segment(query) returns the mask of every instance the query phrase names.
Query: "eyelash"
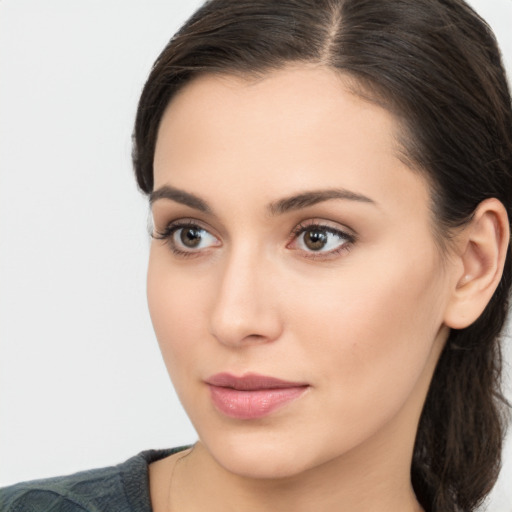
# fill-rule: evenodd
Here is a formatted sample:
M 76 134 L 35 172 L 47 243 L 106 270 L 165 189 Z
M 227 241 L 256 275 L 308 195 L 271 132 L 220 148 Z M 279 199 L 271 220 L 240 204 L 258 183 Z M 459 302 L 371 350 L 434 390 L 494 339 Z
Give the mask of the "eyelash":
M 345 239 L 346 241 L 336 248 L 327 252 L 304 251 L 304 257 L 311 259 L 330 259 L 344 252 L 348 252 L 350 250 L 357 240 L 355 235 L 316 221 L 310 221 L 301 223 L 295 227 L 292 231 L 290 240 L 287 245 L 298 239 L 303 233 L 316 230 L 326 232 L 339 237 L 341 239 Z
M 326 232 L 346 240 L 345 242 L 335 249 L 328 252 L 302 251 L 305 257 L 311 259 L 330 259 L 344 252 L 348 252 L 357 240 L 356 236 L 328 225 L 323 224 L 319 222 L 312 221 L 307 223 L 303 222 L 297 225 L 292 231 L 289 240 L 286 245 L 287 248 L 293 241 L 298 239 L 303 233 L 316 230 Z M 201 230 L 211 234 L 208 230 L 202 227 L 197 221 L 191 219 L 189 220 L 183 220 L 169 223 L 162 232 L 157 230 L 151 235 L 154 239 L 166 241 L 173 253 L 177 256 L 185 258 L 195 257 L 200 255 L 200 251 L 196 251 L 192 250 L 188 251 L 182 250 L 177 247 L 173 239 L 174 234 L 180 229 L 193 228 Z
M 199 251 L 187 251 L 178 249 L 173 239 L 174 234 L 180 229 L 193 228 L 199 229 L 209 233 L 209 231 L 201 226 L 197 221 L 191 220 L 183 220 L 169 223 L 162 232 L 155 229 L 155 233 L 151 235 L 155 239 L 165 241 L 169 246 L 172 252 L 179 257 L 187 258 L 194 257 L 199 255 Z

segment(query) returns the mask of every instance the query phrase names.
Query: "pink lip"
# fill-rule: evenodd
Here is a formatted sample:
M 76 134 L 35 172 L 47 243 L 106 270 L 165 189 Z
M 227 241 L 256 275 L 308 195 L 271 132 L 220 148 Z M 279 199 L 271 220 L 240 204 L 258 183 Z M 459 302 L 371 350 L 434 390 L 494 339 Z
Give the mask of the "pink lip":
M 255 419 L 263 417 L 302 395 L 309 386 L 302 382 L 291 382 L 255 374 L 249 374 L 239 377 L 226 373 L 219 373 L 208 378 L 206 382 L 209 386 L 213 404 L 221 412 L 227 416 L 239 419 Z

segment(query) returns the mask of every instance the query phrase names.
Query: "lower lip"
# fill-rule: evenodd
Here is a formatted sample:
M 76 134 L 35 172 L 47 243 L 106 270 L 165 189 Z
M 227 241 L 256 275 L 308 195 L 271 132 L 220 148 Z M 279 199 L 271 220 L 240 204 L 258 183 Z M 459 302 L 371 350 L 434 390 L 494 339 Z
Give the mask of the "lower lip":
M 252 390 L 238 390 L 231 388 L 209 385 L 210 390 L 213 403 L 217 409 L 225 415 L 237 419 L 256 419 L 261 418 L 284 406 L 302 395 L 306 390 L 308 386 L 302 386 L 286 388 L 279 388 Z

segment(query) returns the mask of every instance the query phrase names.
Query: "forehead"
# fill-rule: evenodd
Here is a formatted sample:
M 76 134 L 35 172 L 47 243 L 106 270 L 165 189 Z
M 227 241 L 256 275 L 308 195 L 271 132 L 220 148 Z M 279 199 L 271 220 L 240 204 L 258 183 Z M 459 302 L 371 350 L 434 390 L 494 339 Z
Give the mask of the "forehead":
M 297 65 L 270 72 L 259 77 L 208 74 L 197 77 L 175 96 L 164 113 L 158 135 L 154 160 L 155 188 L 165 184 L 209 192 L 221 181 L 245 193 L 272 200 L 271 193 L 284 189 L 291 192 L 305 188 L 339 186 L 369 195 L 396 192 L 396 188 L 408 187 L 419 177 L 400 160 L 401 145 L 397 142 L 401 127 L 392 113 L 355 93 L 354 80 L 331 69 L 310 65 Z M 421 200 L 426 200 L 425 185 L 422 181 Z
M 326 113 L 343 105 L 346 109 L 350 102 L 357 107 L 360 117 L 365 110 L 375 119 L 379 110 L 381 121 L 385 120 L 391 131 L 398 126 L 397 119 L 383 107 L 383 103 L 376 95 L 350 75 L 324 66 L 304 63 L 305 64 L 290 64 L 280 69 L 257 74 L 240 74 L 208 73 L 198 75 L 176 93 L 164 113 L 160 127 L 172 122 L 172 118 L 178 118 L 185 109 L 187 117 L 198 115 L 205 123 L 207 115 L 209 123 L 216 120 L 222 122 L 235 120 L 235 115 L 240 119 L 249 115 L 253 116 L 258 112 L 268 120 L 285 120 L 285 115 L 304 115 L 311 124 L 314 114 L 320 115 L 322 121 L 327 121 L 329 117 Z M 231 112 L 232 118 L 227 117 Z
M 189 146 L 187 142 L 201 142 L 201 148 L 204 152 L 211 148 L 209 142 L 216 144 L 222 141 L 229 145 L 231 137 L 238 143 L 230 148 L 234 152 L 266 144 L 268 150 L 275 148 L 280 141 L 288 144 L 310 142 L 311 148 L 322 138 L 322 148 L 333 141 L 337 146 L 348 146 L 356 139 L 366 139 L 377 150 L 392 152 L 399 149 L 395 135 L 399 132 L 398 122 L 391 113 L 354 93 L 356 87 L 353 79 L 334 70 L 320 66 L 303 64 L 291 66 L 256 77 L 243 75 L 221 74 L 206 74 L 196 77 L 176 94 L 165 111 L 159 127 L 156 147 L 155 164 L 158 169 L 161 158 L 176 157 Z

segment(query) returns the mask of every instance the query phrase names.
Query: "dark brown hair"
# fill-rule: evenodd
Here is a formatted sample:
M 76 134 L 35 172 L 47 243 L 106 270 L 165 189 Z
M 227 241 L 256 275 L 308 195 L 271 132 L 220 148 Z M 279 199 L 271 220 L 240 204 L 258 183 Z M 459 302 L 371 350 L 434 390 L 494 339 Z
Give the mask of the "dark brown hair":
M 470 220 L 479 202 L 494 196 L 503 203 L 512 219 L 512 111 L 510 94 L 495 38 L 486 23 L 462 0 L 211 0 L 193 15 L 159 55 L 141 95 L 134 132 L 133 160 L 138 184 L 146 194 L 153 189 L 153 159 L 158 128 L 164 110 L 175 93 L 200 73 L 260 74 L 293 62 L 319 63 L 353 76 L 360 87 L 360 93 L 389 108 L 402 123 L 404 156 L 412 168 L 424 174 L 432 185 L 432 206 L 441 240 L 448 241 L 452 230 Z M 512 259 L 509 245 L 503 276 L 496 292 L 481 317 L 466 329 L 452 330 L 433 377 L 420 422 L 414 450 L 411 477 L 416 496 L 426 511 L 472 511 L 485 498 L 497 478 L 504 431 L 504 400 L 501 390 L 501 365 L 500 334 L 506 320 L 512 275 Z

